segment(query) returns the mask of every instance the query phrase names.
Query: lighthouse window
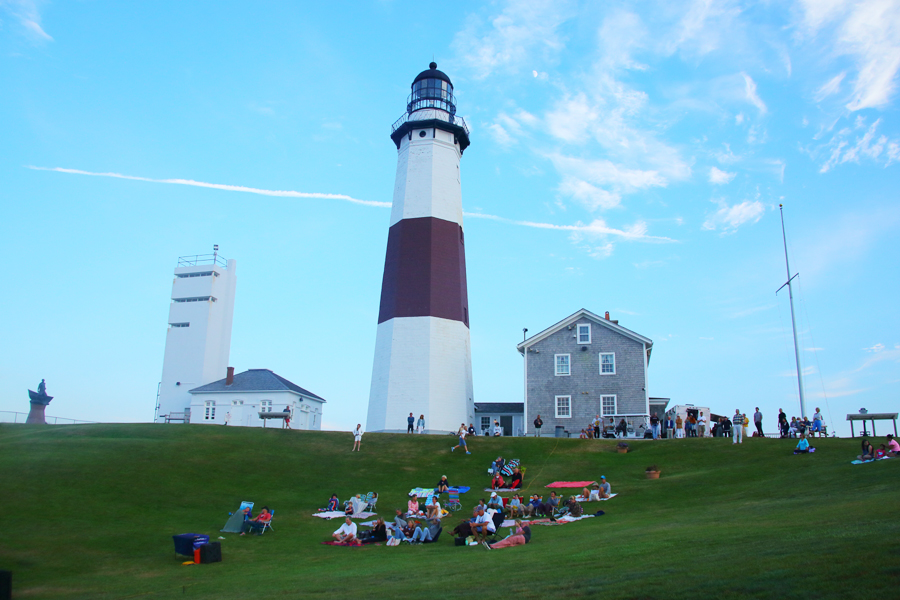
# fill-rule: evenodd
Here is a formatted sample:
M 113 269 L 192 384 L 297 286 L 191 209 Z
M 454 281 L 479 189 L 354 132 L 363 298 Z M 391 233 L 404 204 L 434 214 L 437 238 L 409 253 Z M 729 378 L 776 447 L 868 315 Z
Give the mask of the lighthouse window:
M 420 138 L 424 138 L 426 136 L 426 132 L 423 130 L 419 132 L 419 136 Z

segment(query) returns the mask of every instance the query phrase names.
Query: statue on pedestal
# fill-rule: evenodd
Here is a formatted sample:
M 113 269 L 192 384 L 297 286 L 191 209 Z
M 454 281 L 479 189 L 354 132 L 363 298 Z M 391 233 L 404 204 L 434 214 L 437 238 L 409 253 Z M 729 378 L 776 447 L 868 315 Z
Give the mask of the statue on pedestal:
M 38 387 L 38 392 L 28 390 L 31 408 L 25 423 L 32 424 L 46 424 L 45 415 L 45 408 L 53 398 L 46 393 L 46 384 L 43 378 Z

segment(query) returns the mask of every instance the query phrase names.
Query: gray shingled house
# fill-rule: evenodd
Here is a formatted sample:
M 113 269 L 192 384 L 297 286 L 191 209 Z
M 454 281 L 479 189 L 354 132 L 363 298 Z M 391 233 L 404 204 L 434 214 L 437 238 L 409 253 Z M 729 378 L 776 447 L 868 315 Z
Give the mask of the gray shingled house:
M 616 424 L 623 418 L 635 432 L 649 418 L 649 397 L 647 389 L 647 372 L 652 346 L 651 340 L 625 328 L 609 318 L 609 312 L 603 318 L 584 308 L 563 320 L 518 344 L 518 351 L 524 356 L 525 400 L 525 428 L 530 433 L 536 416 L 541 415 L 544 435 L 553 435 L 559 425 L 576 437 L 597 415 L 603 416 L 605 425 L 613 418 Z

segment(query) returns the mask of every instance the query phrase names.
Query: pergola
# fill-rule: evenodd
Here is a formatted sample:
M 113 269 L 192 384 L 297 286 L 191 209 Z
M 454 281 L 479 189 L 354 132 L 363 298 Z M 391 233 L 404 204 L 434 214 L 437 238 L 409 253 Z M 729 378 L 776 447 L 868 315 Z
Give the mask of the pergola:
M 892 420 L 894 427 L 894 435 L 897 436 L 897 423 L 898 413 L 871 413 L 867 414 L 847 414 L 847 420 L 851 422 L 851 436 L 855 438 L 852 421 L 863 421 L 863 426 L 865 430 L 865 421 L 872 420 L 872 436 L 876 436 L 875 429 L 875 420 Z

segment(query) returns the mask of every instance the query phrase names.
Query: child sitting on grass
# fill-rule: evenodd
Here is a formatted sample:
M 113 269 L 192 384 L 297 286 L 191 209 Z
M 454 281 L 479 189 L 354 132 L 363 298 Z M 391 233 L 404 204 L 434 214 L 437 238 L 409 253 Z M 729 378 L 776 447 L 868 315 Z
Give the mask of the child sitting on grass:
M 794 451 L 794 454 L 807 453 L 814 451 L 816 449 L 810 447 L 805 433 L 800 433 L 800 439 L 796 448 Z

